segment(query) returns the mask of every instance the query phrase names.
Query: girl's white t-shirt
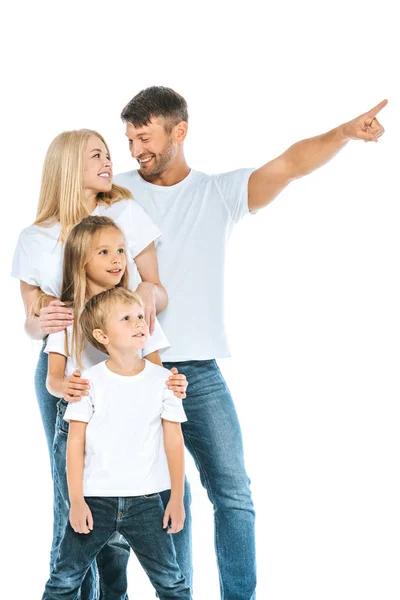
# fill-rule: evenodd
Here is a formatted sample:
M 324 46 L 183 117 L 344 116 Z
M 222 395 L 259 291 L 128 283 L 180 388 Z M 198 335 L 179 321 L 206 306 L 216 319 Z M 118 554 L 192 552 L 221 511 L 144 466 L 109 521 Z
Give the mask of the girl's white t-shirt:
M 18 240 L 14 255 L 11 275 L 31 285 L 40 287 L 44 293 L 60 298 L 62 281 L 63 246 L 60 241 L 61 227 L 60 223 L 56 222 L 48 227 L 32 225 L 22 230 Z M 134 291 L 140 283 L 141 279 L 135 263 L 134 258 L 162 234 L 139 204 L 131 199 L 116 202 L 110 206 L 98 204 L 92 215 L 105 216 L 111 218 L 121 229 L 125 236 L 127 247 L 127 259 L 129 271 L 129 288 Z
M 66 357 L 66 362 L 65 377 L 72 375 L 75 370 L 79 368 L 75 359 L 67 353 L 67 348 L 69 353 L 71 352 L 73 327 L 71 325 L 63 331 L 51 334 L 47 338 L 45 350 L 46 354 L 53 353 L 60 354 Z M 153 352 L 158 351 L 161 353 L 170 347 L 169 343 L 157 319 L 156 318 L 154 331 L 147 341 L 146 346 L 142 349 L 141 353 L 142 359 Z M 88 342 L 86 342 L 82 355 L 82 361 L 83 369 L 87 369 L 95 365 L 108 359 L 108 355 L 97 349 Z M 66 348 L 66 339 L 65 330 L 67 333 L 68 344 Z
M 90 381 L 90 395 L 74 403 L 69 403 L 65 413 L 65 420 L 87 422 L 83 485 L 83 496 L 140 496 L 159 492 L 170 489 L 171 485 L 167 461 L 163 443 L 162 419 L 180 423 L 187 420 L 181 402 L 165 384 L 170 371 L 146 361 L 144 370 L 136 376 L 125 377 L 110 371 L 104 361 L 84 372 L 83 376 Z

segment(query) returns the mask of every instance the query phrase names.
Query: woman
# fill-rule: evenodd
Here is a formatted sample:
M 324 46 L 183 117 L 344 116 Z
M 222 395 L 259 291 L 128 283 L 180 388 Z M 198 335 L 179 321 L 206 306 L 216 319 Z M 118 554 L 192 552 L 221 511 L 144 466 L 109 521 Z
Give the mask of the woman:
M 21 232 L 14 257 L 12 274 L 20 280 L 21 292 L 26 312 L 25 330 L 32 339 L 42 339 L 50 333 L 61 331 L 73 322 L 73 313 L 59 301 L 62 275 L 63 243 L 72 227 L 90 214 L 110 217 L 120 226 L 126 238 L 132 281 L 137 280 L 136 268 L 142 280 L 137 289 L 146 306 L 146 320 L 153 332 L 155 315 L 167 306 L 167 294 L 160 281 L 154 241 L 161 234 L 140 206 L 132 200 L 130 191 L 112 184 L 112 165 L 109 150 L 103 137 L 93 130 L 80 130 L 62 133 L 53 140 L 46 155 L 36 221 Z M 126 566 L 129 555 L 129 548 L 121 538 L 116 538 L 107 545 L 99 556 L 100 591 L 121 596 L 126 588 Z M 53 443 L 56 427 L 58 400 L 46 390 L 47 364 L 47 355 L 41 350 L 35 376 L 35 388 L 46 436 L 53 472 Z M 54 476 L 54 531 L 51 564 L 53 564 L 56 547 L 54 540 L 59 539 L 66 520 L 65 501 L 56 483 L 58 478 Z M 88 574 L 82 587 L 82 600 L 94 600 L 97 596 L 94 570 Z M 168 386 L 184 396 L 186 384 L 183 376 L 173 374 Z

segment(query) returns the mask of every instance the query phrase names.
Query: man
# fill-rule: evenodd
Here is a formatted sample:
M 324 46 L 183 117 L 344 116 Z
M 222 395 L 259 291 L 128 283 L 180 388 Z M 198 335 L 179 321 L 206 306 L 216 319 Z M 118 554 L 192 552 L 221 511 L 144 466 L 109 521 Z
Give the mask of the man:
M 228 600 L 254 600 L 256 587 L 254 513 L 244 462 L 240 428 L 230 393 L 215 361 L 229 355 L 223 319 L 225 246 L 233 225 L 245 215 L 263 208 L 277 196 L 290 182 L 311 172 L 327 162 L 352 139 L 375 141 L 385 132 L 376 117 L 387 101 L 382 102 L 369 112 L 325 134 L 296 143 L 280 156 L 256 170 L 242 169 L 228 173 L 211 176 L 190 169 L 184 157 L 184 143 L 188 129 L 187 102 L 170 88 L 150 87 L 137 94 L 122 111 L 132 157 L 138 161 L 140 169 L 117 175 L 115 182 L 129 189 L 163 233 L 157 245 L 160 274 L 169 295 L 169 306 L 160 316 L 160 321 L 172 347 L 163 355 L 165 368 L 176 366 L 188 379 L 189 385 L 185 408 L 188 420 L 182 427 L 186 445 L 195 460 L 203 484 L 214 507 L 216 552 L 220 578 L 221 598 Z M 190 553 L 190 533 L 187 527 L 176 541 L 178 561 L 185 576 L 190 580 L 188 557 Z

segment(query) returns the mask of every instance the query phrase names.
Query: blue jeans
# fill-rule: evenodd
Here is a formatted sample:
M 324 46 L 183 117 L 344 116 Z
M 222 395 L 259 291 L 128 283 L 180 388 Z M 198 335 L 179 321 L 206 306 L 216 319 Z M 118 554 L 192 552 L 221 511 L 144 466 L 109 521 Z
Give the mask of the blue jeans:
M 215 547 L 220 579 L 221 599 L 226 600 L 256 600 L 255 523 L 255 515 L 249 486 L 250 482 L 245 470 L 241 430 L 230 392 L 215 360 L 163 363 L 167 369 L 177 366 L 179 372 L 185 374 L 189 383 L 187 397 L 183 402 L 188 421 L 181 424 L 186 446 L 193 457 L 200 474 L 201 481 L 214 508 L 215 530 Z
M 162 528 L 164 509 L 159 493 L 147 496 L 131 497 L 87 497 L 86 501 L 92 513 L 93 519 L 93 530 L 88 534 L 75 533 L 68 523 L 61 545 L 59 554 L 46 586 L 42 600 L 76 600 L 82 582 L 87 571 L 99 552 L 116 531 L 122 534 L 134 551 L 158 594 L 160 600 L 178 599 L 191 600 L 191 592 L 178 566 L 171 534 Z

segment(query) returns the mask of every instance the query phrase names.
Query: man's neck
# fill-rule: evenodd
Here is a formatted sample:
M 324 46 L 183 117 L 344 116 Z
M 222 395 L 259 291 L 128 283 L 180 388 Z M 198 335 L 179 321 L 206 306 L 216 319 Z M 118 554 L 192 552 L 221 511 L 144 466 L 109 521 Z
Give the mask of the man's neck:
M 186 162 L 184 158 L 183 160 L 175 163 L 170 167 L 160 174 L 152 176 L 146 176 L 139 171 L 139 175 L 146 181 L 152 184 L 162 186 L 171 186 L 179 183 L 185 179 L 189 174 L 191 169 Z

